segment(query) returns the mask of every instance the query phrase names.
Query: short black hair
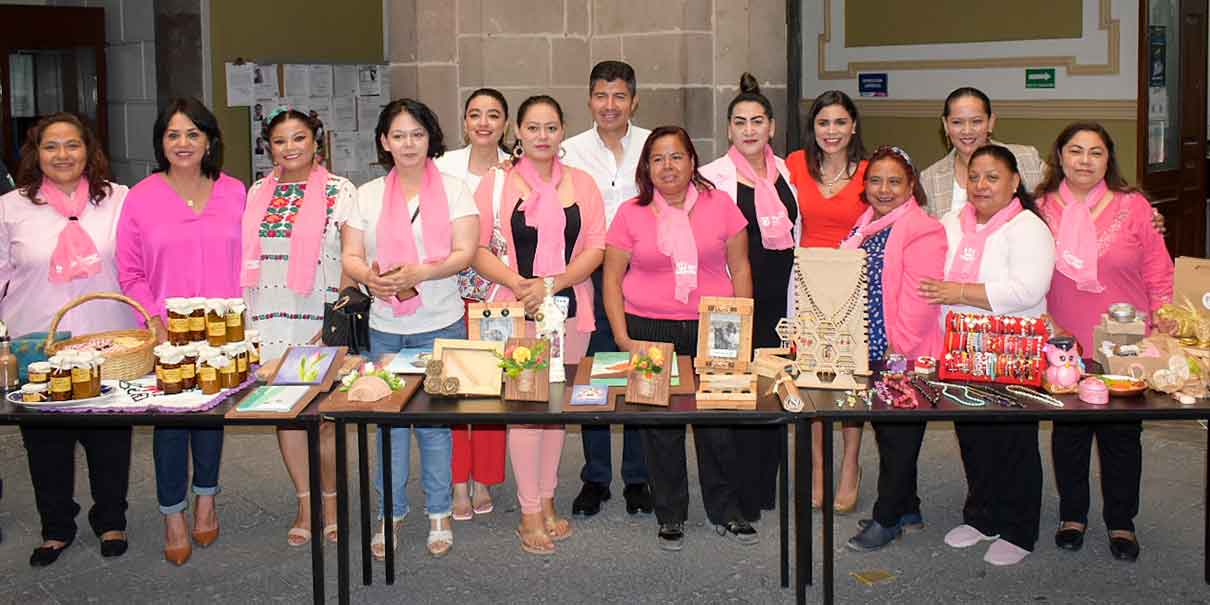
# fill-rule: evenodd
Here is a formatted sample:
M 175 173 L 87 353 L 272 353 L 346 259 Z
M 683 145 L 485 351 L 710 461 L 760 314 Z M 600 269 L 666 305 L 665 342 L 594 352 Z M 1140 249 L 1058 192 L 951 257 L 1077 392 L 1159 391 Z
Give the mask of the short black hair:
M 437 117 L 429 107 L 420 101 L 408 98 L 400 98 L 392 101 L 385 106 L 380 113 L 375 131 L 375 142 L 378 152 L 378 163 L 389 171 L 394 165 L 394 160 L 392 155 L 382 147 L 381 140 L 387 134 L 394 119 L 400 114 L 405 112 L 418 122 L 427 132 L 429 139 L 426 155 L 430 159 L 440 157 L 445 151 L 444 136 Z
M 631 96 L 635 96 L 637 89 L 637 83 L 634 69 L 625 62 L 613 60 L 606 60 L 598 63 L 593 67 L 590 73 L 589 90 L 590 94 L 598 81 L 609 82 L 617 80 L 621 80 L 625 82 Z
M 223 162 L 223 142 L 217 118 L 201 101 L 194 97 L 178 97 L 169 101 L 159 113 L 153 127 L 153 147 L 157 165 L 156 172 L 166 172 L 170 165 L 163 147 L 163 138 L 172 117 L 179 113 L 191 120 L 197 128 L 207 136 L 208 148 L 201 161 L 201 171 L 204 176 L 216 181 L 221 174 Z

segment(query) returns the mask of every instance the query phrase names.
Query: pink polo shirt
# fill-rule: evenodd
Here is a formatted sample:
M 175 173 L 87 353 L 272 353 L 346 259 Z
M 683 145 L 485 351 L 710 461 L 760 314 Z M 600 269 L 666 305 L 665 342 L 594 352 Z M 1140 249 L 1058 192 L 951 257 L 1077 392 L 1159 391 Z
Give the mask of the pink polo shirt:
M 241 222 L 247 194 L 242 182 L 222 173 L 213 187 L 210 199 L 200 215 L 187 205 L 168 184 L 161 173 L 154 173 L 135 185 L 129 192 L 117 229 L 117 264 L 122 292 L 141 303 L 151 315 L 164 315 L 164 299 L 171 297 L 241 297 L 243 293 L 239 283 L 241 252 Z
M 624 202 L 619 208 L 607 233 L 606 244 L 631 253 L 629 267 L 623 279 L 624 308 L 626 313 L 653 319 L 692 320 L 699 318 L 699 301 L 702 296 L 733 296 L 733 286 L 727 270 L 726 241 L 747 227 L 747 221 L 729 195 L 717 189 L 701 193 L 689 217 L 698 250 L 698 285 L 690 294 L 687 302 L 682 303 L 675 298 L 675 276 L 671 258 L 659 251 L 657 241 L 657 218 L 652 206 L 638 206 L 636 197 Z

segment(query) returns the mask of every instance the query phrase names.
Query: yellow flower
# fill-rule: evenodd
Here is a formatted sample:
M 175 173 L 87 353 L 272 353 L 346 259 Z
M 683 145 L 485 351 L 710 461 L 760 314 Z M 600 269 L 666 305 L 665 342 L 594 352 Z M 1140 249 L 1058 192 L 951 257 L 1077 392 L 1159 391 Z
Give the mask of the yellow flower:
M 656 347 L 650 347 L 648 351 L 648 356 L 654 364 L 658 365 L 663 361 L 662 354 L 660 349 Z
M 632 354 L 631 360 L 630 363 L 632 367 L 638 365 L 640 358 L 638 354 Z
M 523 364 L 530 360 L 532 356 L 529 348 L 521 346 L 517 346 L 512 353 L 512 357 L 515 362 L 519 364 Z

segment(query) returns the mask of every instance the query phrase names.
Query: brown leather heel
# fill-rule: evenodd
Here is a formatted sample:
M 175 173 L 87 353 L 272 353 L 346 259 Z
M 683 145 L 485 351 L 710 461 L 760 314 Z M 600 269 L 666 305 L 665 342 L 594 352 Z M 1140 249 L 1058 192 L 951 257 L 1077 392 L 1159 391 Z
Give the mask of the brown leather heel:
M 187 541 L 183 546 L 171 547 L 166 546 L 163 551 L 165 560 L 172 563 L 177 566 L 181 566 L 187 562 L 192 553 L 192 545 Z
M 216 526 L 213 530 L 198 531 L 195 529 L 192 533 L 193 540 L 201 547 L 207 547 L 214 543 L 219 536 L 220 528 Z

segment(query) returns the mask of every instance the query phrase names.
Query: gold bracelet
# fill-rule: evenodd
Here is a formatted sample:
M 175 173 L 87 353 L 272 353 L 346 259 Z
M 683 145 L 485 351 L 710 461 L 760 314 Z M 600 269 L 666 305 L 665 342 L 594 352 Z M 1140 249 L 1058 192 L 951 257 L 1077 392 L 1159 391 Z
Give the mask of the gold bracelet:
M 960 283 L 960 289 L 959 304 L 965 304 L 965 289 L 966 283 Z

